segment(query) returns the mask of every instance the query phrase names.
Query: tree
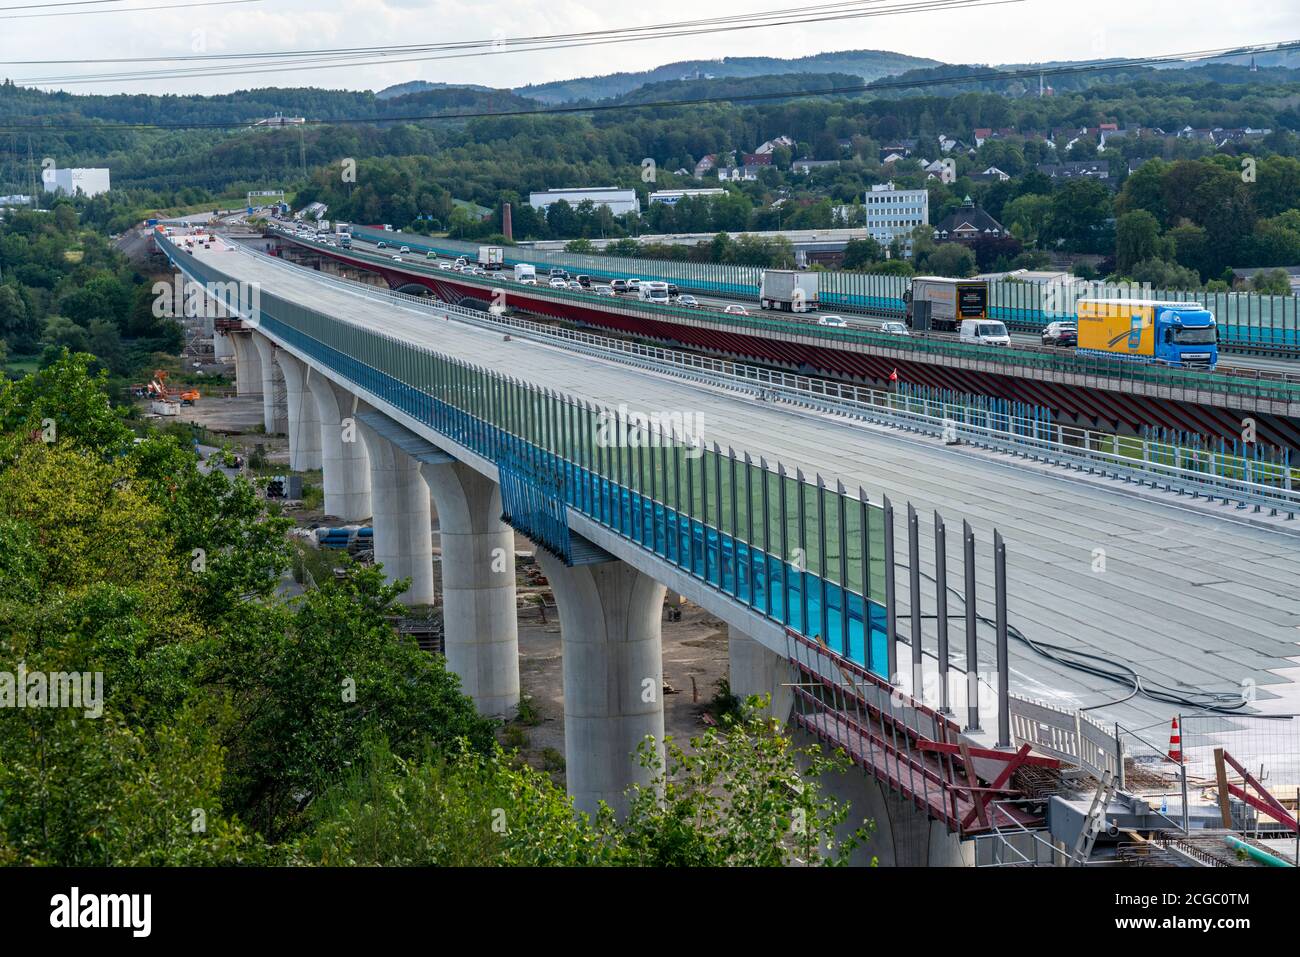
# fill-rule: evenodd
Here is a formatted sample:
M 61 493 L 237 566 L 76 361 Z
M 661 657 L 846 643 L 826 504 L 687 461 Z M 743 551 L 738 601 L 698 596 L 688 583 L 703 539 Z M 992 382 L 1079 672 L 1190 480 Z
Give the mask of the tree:
M 0 285 L 0 338 L 17 347 L 31 342 L 37 330 L 30 321 L 26 304 L 13 285 Z
M 620 828 L 623 863 L 655 867 L 698 866 L 708 867 L 843 864 L 857 844 L 866 839 L 871 825 L 863 820 L 846 843 L 836 842 L 833 829 L 847 819 L 850 808 L 822 795 L 819 776 L 847 766 L 845 758 L 826 759 L 817 745 L 799 749 L 779 721 L 760 715 L 767 702 L 754 697 L 744 705 L 740 718 L 691 739 L 689 750 L 668 739 L 663 760 L 652 742 L 643 742 L 639 750 L 640 762 L 655 774 L 650 785 L 631 788 L 628 813 Z
M 584 238 L 580 238 L 567 242 L 564 248 L 567 253 L 591 254 L 596 252 L 596 248 L 590 239 Z
M 848 240 L 845 247 L 842 265 L 845 270 L 856 270 L 872 263 L 884 260 L 884 250 L 876 240 L 869 238 Z
M 977 267 L 975 254 L 968 248 L 958 243 L 946 243 L 940 245 L 936 250 L 928 255 L 923 267 L 938 276 L 956 277 L 960 278 L 974 275 Z
M 1258 272 L 1252 278 L 1250 284 L 1251 290 L 1260 294 L 1284 296 L 1292 294 L 1290 280 L 1286 271 L 1281 269 L 1275 269 Z
M 1147 259 L 1166 258 L 1167 244 L 1161 244 L 1160 224 L 1154 215 L 1144 209 L 1137 209 L 1119 216 L 1116 226 L 1116 255 L 1117 269 L 1122 273 L 1127 273 L 1136 263 Z

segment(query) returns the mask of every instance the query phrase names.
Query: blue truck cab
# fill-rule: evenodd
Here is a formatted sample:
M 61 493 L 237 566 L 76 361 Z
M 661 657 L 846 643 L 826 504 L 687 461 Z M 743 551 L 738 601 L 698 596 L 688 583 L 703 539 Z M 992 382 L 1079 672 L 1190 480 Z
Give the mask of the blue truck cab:
M 1155 347 L 1157 360 L 1173 366 L 1213 369 L 1217 364 L 1219 356 L 1217 323 L 1214 314 L 1198 304 L 1160 304 L 1155 306 Z

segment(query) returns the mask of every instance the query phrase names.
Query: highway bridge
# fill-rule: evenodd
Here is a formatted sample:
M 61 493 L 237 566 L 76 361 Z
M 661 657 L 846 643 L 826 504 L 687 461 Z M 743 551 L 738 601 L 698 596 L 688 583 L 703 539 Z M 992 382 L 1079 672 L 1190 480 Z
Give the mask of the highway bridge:
M 534 324 L 418 300 L 328 276 L 226 243 L 185 250 L 162 238 L 160 245 L 175 265 L 224 303 L 242 392 L 262 392 L 268 431 L 287 431 L 294 469 L 323 468 L 327 513 L 374 523 L 376 556 L 391 578 L 411 578 L 410 603 L 432 603 L 430 498 L 440 520 L 447 663 L 485 713 L 511 714 L 519 694 L 513 569 L 498 559 L 513 552 L 513 529 L 531 538 L 556 595 L 562 626 L 567 782 L 578 808 L 621 807 L 623 789 L 646 778 L 631 753 L 647 734 L 663 739 L 659 618 L 669 587 L 728 623 L 733 690 L 772 695 L 772 711 L 851 753 L 874 787 L 865 797 L 894 861 L 952 862 L 963 858 L 962 839 L 990 828 L 989 799 L 1016 797 L 1015 772 L 1045 758 L 1030 753 L 1044 739 L 1101 777 L 1120 757 L 1105 742 L 1115 724 L 1144 728 L 1203 706 L 1285 713 L 1295 708 L 1294 659 L 1300 624 L 1300 561 L 1295 520 L 1153 488 L 875 423 L 862 416 L 589 340 L 563 339 Z M 1010 811 L 1034 823 L 1032 802 Z M 392 280 L 419 281 L 405 263 Z
M 1248 419 L 1259 442 L 1300 451 L 1300 372 L 1290 360 L 1257 356 L 1232 356 L 1215 372 L 1180 370 L 1081 356 L 1058 350 L 1018 347 L 1011 350 L 959 343 L 949 338 L 888 335 L 870 327 L 835 328 L 817 325 L 816 314 L 800 318 L 762 314 L 736 316 L 709 309 L 691 309 L 513 283 L 506 275 L 478 277 L 441 269 L 414 253 L 394 262 L 394 248 L 380 250 L 360 239 L 348 250 L 283 236 L 288 258 L 332 261 L 338 269 L 362 269 L 381 276 L 391 289 L 429 292 L 446 302 L 503 300 L 511 309 L 807 373 L 884 384 L 894 375 L 906 383 L 961 393 L 992 396 L 1048 409 L 1057 422 L 1132 434 L 1153 428 L 1180 431 L 1231 443 L 1240 439 Z

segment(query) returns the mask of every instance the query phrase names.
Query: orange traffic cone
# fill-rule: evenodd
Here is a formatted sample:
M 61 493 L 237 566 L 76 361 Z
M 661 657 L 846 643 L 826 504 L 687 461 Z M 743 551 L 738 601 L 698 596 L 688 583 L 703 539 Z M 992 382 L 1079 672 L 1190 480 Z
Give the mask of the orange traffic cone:
M 1183 760 L 1181 745 L 1181 736 L 1177 717 L 1172 718 L 1168 756 L 1170 760 L 1181 764 Z

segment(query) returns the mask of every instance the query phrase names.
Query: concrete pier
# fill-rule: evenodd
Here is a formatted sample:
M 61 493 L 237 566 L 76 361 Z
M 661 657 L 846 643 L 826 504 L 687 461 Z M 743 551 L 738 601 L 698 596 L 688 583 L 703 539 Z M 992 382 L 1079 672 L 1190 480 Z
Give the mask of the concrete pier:
M 370 517 L 372 513 L 369 463 L 365 445 L 354 416 L 358 403 L 355 396 L 321 376 L 308 376 L 307 384 L 316 406 L 320 421 L 325 513 L 350 521 L 359 521 Z
M 499 485 L 465 465 L 457 462 L 441 464 L 422 463 L 420 469 L 431 491 L 438 518 L 441 559 L 445 651 L 448 667 L 460 677 L 462 688 L 483 714 L 513 717 L 519 702 L 518 634 L 513 530 L 501 521 L 502 510 Z
M 737 628 L 728 625 L 729 683 L 731 692 L 743 701 L 751 695 L 770 695 L 769 714 L 784 722 L 789 720 L 794 701 L 792 666 L 786 658 L 774 652 Z
M 634 784 L 648 784 L 654 774 L 638 761 L 638 747 L 651 736 L 662 760 L 664 730 L 661 628 L 665 586 L 619 560 L 570 568 L 548 553 L 539 550 L 539 559 L 555 593 L 561 622 L 567 788 L 578 810 L 593 814 L 602 800 L 620 814 L 626 811 L 625 791 Z
M 406 605 L 429 605 L 435 601 L 433 581 L 430 491 L 418 462 L 360 420 L 358 424 L 366 445 L 370 469 L 375 561 L 381 564 L 388 581 L 409 578 L 412 584 L 400 599 Z
M 290 468 L 296 472 L 322 468 L 322 456 L 320 419 L 315 400 L 306 384 L 311 371 L 307 365 L 283 349 L 277 349 L 276 357 L 284 378 L 286 394 L 287 426 L 290 454 Z
M 259 332 L 252 332 L 251 336 L 258 354 L 261 374 L 263 403 L 264 429 L 268 435 L 286 434 L 288 426 L 287 391 L 282 370 L 276 359 L 277 348 L 271 340 Z
M 234 332 L 227 336 L 235 357 L 236 381 L 236 395 L 250 395 L 259 394 L 262 389 L 262 376 L 261 363 L 258 350 L 253 341 L 251 332 Z

